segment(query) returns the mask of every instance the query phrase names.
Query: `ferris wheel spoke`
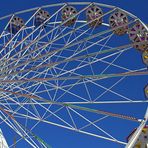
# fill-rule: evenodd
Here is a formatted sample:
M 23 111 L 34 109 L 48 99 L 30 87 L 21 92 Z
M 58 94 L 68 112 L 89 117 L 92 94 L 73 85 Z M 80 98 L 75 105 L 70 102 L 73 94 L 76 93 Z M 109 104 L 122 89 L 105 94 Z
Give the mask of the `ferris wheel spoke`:
M 106 32 L 102 32 L 102 34 L 108 33 Z M 111 30 L 107 31 L 109 32 L 113 31 Z M 71 33 L 70 31 L 69 33 Z M 45 46 L 47 46 L 46 44 Z M 135 20 L 134 19 L 134 21 L 135 21 Z M 43 47 L 42 46 L 42 48 L 43 48 Z
M 110 89 L 108 89 L 98 96 L 94 101 L 98 100 L 99 99 L 110 90 L 117 85 L 125 78 L 127 77 L 125 76 L 123 77 L 116 82 L 111 86 L 108 88 Z M 102 74 L 116 61 L 121 55 L 123 52 L 123 50 L 121 53 L 116 56 L 116 58 L 114 58 L 114 60 L 100 73 Z M 123 97 L 126 99 L 128 98 Z M 130 69 L 130 71 L 131 71 L 131 70 Z M 131 101 L 131 100 L 130 99 L 130 101 Z
M 104 91 L 97 99 L 101 97 L 103 95 L 109 91 L 110 92 L 118 96 L 127 100 L 130 100 L 127 102 L 131 103 L 129 102 L 134 102 L 135 98 L 134 100 L 132 100 L 122 95 L 111 90 L 111 89 L 113 86 L 112 86 L 108 89 L 98 84 L 92 80 L 93 81 L 89 80 L 85 80 L 87 81 L 84 83 L 88 83 L 88 82 L 93 84 L 104 89 L 105 89 L 105 93 Z M 115 83 L 114 86 L 116 85 L 123 79 L 121 79 Z M 116 100 L 112 101 L 114 102 L 115 101 L 116 103 Z M 92 102 L 96 102 L 96 98 L 95 101 Z M 83 84 L 82 81 L 81 83 Z M 78 83 L 77 85 L 79 85 Z M 60 87 L 59 89 L 61 89 Z M 143 102 L 142 100 L 141 102 Z M 63 88 L 62 89 L 63 91 Z M 66 90 L 65 89 L 65 91 L 66 91 Z M 121 100 L 121 102 L 122 102 L 122 101 Z M 135 100 L 135 102 L 136 102 L 136 101 Z M 146 101 L 145 100 L 145 102 L 146 102 Z
M 69 47 L 69 44 L 62 48 L 61 49 L 58 49 L 54 51 L 52 51 L 47 53 L 39 56 L 33 59 L 32 59 L 32 61 L 38 60 L 36 60 L 43 57 L 46 57 L 47 55 L 51 55 L 58 52 L 64 50 L 65 48 Z M 83 39 L 82 40 L 76 43 L 74 43 L 72 45 L 70 45 L 70 48 L 72 46 L 78 45 L 79 43 L 83 43 L 84 41 L 87 40 L 87 38 L 85 40 Z M 99 41 L 91 45 L 89 48 L 94 45 L 106 39 L 106 38 L 104 38 L 98 41 Z M 24 64 L 28 63 L 28 62 L 30 62 L 30 60 L 26 62 L 20 64 L 16 66 L 16 68 Z M 34 50 L 31 51 L 31 52 L 29 52 L 29 56 L 31 54 L 31 52 L 34 52 Z M 42 49 L 43 50 L 43 49 L 46 49 L 44 48 L 42 49 L 42 46 L 37 49 Z M 8 65 L 12 64 L 17 61 L 13 61 L 13 63 L 12 62 Z M 18 58 L 18 59 L 22 59 L 22 55 L 21 58 Z M 89 37 L 88 38 L 89 39 Z M 82 51 L 81 51 L 82 52 Z M 18 54 L 18 53 L 17 53 Z M 5 72 L 5 71 L 4 72 Z
M 82 131 L 78 129 L 79 130 L 67 127 L 64 126 L 53 122 L 47 121 L 43 119 L 42 122 L 44 122 L 58 126 L 65 128 L 66 128 L 77 131 Z M 113 138 L 113 137 L 108 139 L 107 136 L 106 138 L 102 136 L 97 135 L 97 137 L 101 138 L 105 138 L 106 139 L 107 138 L 108 140 L 111 139 L 109 140 L 113 139 L 111 140 L 116 142 L 119 141 Z M 31 117 L 27 117 L 32 119 L 34 120 L 38 120 L 36 119 Z M 89 124 L 93 124 L 93 125 L 95 124 L 89 121 Z M 82 118 L 86 119 L 87 121 L 89 120 L 84 117 Z M 83 116 L 81 115 L 80 115 L 81 117 Z M 72 108 L 71 110 L 73 110 Z M 24 116 L 24 115 L 23 114 L 23 116 Z M 99 129 L 100 129 L 100 128 L 99 127 Z M 92 135 L 93 135 L 93 134 L 92 133 Z
M 93 122 L 93 123 L 97 123 L 100 122 L 105 119 L 109 117 L 110 116 L 106 115 L 94 121 Z M 82 130 L 92 125 L 91 124 L 91 123 L 88 124 L 80 128 L 80 130 Z
M 73 55 L 72 53 L 72 56 L 68 58 L 72 58 L 78 54 L 86 50 L 88 56 L 88 52 L 86 46 L 87 41 L 85 42 L 84 43 L 84 44 L 81 50 L 79 52 L 80 45 L 75 51 Z M 92 72 L 93 74 L 93 70 L 92 67 L 90 63 L 90 58 L 88 57 L 90 67 L 91 67 Z M 68 63 L 68 61 L 63 67 L 64 70 L 65 68 Z M 91 44 L 94 45 L 96 45 L 96 43 Z M 109 37 L 110 39 L 110 36 L 107 36 L 107 38 Z M 106 38 L 103 38 L 103 40 L 106 39 Z M 91 34 L 93 31 L 92 29 Z M 98 41 L 101 42 L 102 40 Z M 78 51 L 78 52 L 77 53 L 77 51 Z
M 134 70 L 130 70 L 126 72 L 120 73 L 113 74 L 115 73 L 110 74 L 106 74 L 90 75 L 82 75 L 75 73 L 72 72 L 72 74 L 76 74 L 76 76 L 57 77 L 47 78 L 49 77 L 41 78 L 37 78 L 25 79 L 21 79 L 17 80 L 19 79 L 13 80 L 14 79 L 10 80 L 1 80 L 0 82 L 3 83 L 9 84 L 17 82 L 25 82 L 23 83 L 30 82 L 42 82 L 46 81 L 61 80 L 78 80 L 76 79 L 80 80 L 78 79 L 82 80 L 88 78 L 92 78 L 96 80 L 110 78 L 116 77 L 129 76 L 146 76 L 148 72 L 143 70 L 146 70 L 146 68 L 142 68 L 140 69 Z
M 91 101 L 85 102 L 63 102 L 61 103 L 75 105 L 77 104 L 81 105 L 82 104 L 126 104 L 141 103 L 147 103 L 148 101 L 147 100 L 143 100 L 129 101 L 124 101 L 119 100 L 115 101 L 100 101 L 92 102 L 94 101 L 89 102 Z M 30 104 L 38 105 L 38 103 L 33 102 L 29 103 L 31 102 L 20 102 L 20 104 L 24 106 L 25 105 L 32 105 Z M 16 106 L 16 103 L 3 103 L 3 105 L 9 105 L 7 104 L 12 105 Z M 40 104 L 46 105 L 50 103 L 48 102 L 41 102 Z M 61 108 L 57 109 L 59 110 L 63 108 L 62 106 Z M 8 108 L 5 106 L 4 106 L 4 107 Z
M 102 97 L 102 96 L 108 92 L 110 92 L 126 100 L 131 101 L 132 101 L 132 100 L 116 92 L 111 90 L 112 88 L 122 81 L 125 77 L 120 78 L 116 83 L 115 83 L 110 87 L 108 88 L 104 87 L 101 85 L 99 85 L 100 87 L 105 89 L 105 91 L 97 97 L 94 101 L 96 101 Z
M 116 64 L 108 62 L 105 60 L 101 60 L 101 62 L 109 65 L 114 67 L 122 69 L 122 70 L 131 71 L 130 69 Z M 120 51 L 119 55 L 121 53 Z M 109 69 L 109 66 L 108 67 Z
M 74 129 L 78 129 L 73 117 L 72 118 L 72 114 L 70 112 L 69 108 L 67 106 L 66 109 L 69 115 L 74 127 L 76 128 Z
M 43 90 L 46 92 L 48 90 Z M 40 92 L 41 91 L 37 92 L 40 93 Z
M 62 103 L 68 104 L 72 104 L 73 105 L 78 104 L 82 105 L 80 104 L 130 104 L 143 103 L 147 103 L 148 101 L 146 100 L 139 100 L 127 101 L 123 101 L 115 99 L 117 100 L 115 101 L 98 101 L 92 102 L 94 101 L 88 102 L 90 101 L 86 102 L 64 102 Z M 47 103 L 43 103 L 41 104 L 45 104 Z
M 90 124 L 97 128 L 99 130 L 112 139 L 116 141 L 118 140 L 116 139 L 107 132 L 103 130 L 103 129 L 99 127 L 94 123 L 92 122 L 88 119 L 82 115 L 77 111 L 72 108 L 69 107 L 69 109 L 75 113 L 79 116 Z
M 12 107 L 9 103 L 10 98 L 9 100 L 10 97 L 5 95 L 6 94 L 1 92 L 3 97 L 3 98 L 2 102 L 4 103 L 0 103 L 3 105 L 8 108 L 12 109 Z
M 71 92 L 70 90 L 77 85 L 79 85 L 80 80 L 77 80 L 79 81 L 75 81 L 77 82 L 73 84 L 69 87 L 67 88 L 69 89 L 64 89 L 60 87 L 62 86 L 58 87 L 60 88 L 58 89 L 63 91 L 63 93 L 61 93 L 61 94 L 57 99 L 56 97 L 56 101 L 59 101 L 64 95 L 68 93 L 69 94 L 78 98 L 79 99 L 84 100 L 82 101 L 87 101 L 89 100 L 81 96 Z
M 94 113 L 101 113 L 102 114 L 113 116 L 115 115 L 115 117 L 123 118 L 122 117 L 126 119 L 130 120 L 130 118 L 127 117 L 126 116 L 118 116 L 117 114 L 111 114 L 110 113 L 108 114 L 107 112 L 99 112 L 94 110 L 91 110 L 91 109 L 90 110 L 86 108 L 83 108 L 83 107 L 74 106 L 70 104 L 65 104 L 66 106 L 69 106 L 75 108 L 76 109 L 84 110 L 84 111 L 90 111 L 90 112 L 94 112 Z M 64 105 L 63 103 L 58 103 L 59 105 Z M 135 120 L 134 118 L 131 118 L 131 120 Z M 55 103 L 56 104 L 56 102 L 51 102 L 51 103 Z M 41 105 L 39 103 L 36 104 Z M 34 101 L 36 102 L 35 100 Z M 136 121 L 137 121 L 137 118 Z M 50 103 L 50 102 L 49 102 Z M 84 103 L 85 104 L 85 103 Z
M 38 102 L 38 106 L 43 106 L 42 107 L 42 108 L 53 116 L 57 118 L 57 120 L 58 118 L 61 123 L 62 124 L 63 124 L 69 127 L 73 128 L 72 125 L 71 125 L 63 119 L 53 112 L 51 112 L 51 111 L 46 109 L 43 105 L 40 105 Z M 35 119 L 37 122 L 38 120 L 42 122 L 42 120 L 44 120 L 44 117 L 43 119 L 41 118 L 37 117 L 37 118 L 34 117 L 29 115 L 27 116 L 25 114 L 17 112 L 15 112 L 14 117 L 17 118 L 26 118 L 26 117 L 29 119 L 33 119 L 31 120 Z M 9 111 L 12 112 L 13 114 L 13 111 Z
M 7 67 L 12 66 L 12 65 L 14 66 L 17 65 L 21 61 L 22 58 L 20 57 L 23 56 L 26 53 L 30 52 L 31 50 L 30 49 L 31 49 L 31 47 L 29 47 L 24 51 L 24 53 L 22 53 L 22 55 L 21 55 L 21 52 L 16 52 L 20 58 L 18 58 L 17 60 L 11 61 L 9 59 L 12 59 L 12 57 L 7 58 L 7 61 L 8 61 Z M 43 32 L 43 29 L 40 30 L 38 34 L 35 38 L 39 38 L 40 34 Z M 21 44 L 21 50 L 23 46 L 23 44 Z M 13 63 L 15 64 L 13 65 Z M 14 62 L 14 61 L 16 61 Z M 28 43 L 27 43 L 28 44 Z M 29 50 L 30 50 L 30 51 Z M 14 57 L 14 56 L 13 57 Z M 10 62 L 9 62 L 10 61 Z
M 99 87 L 100 88 L 106 89 L 104 90 L 106 91 L 102 93 L 100 97 L 99 95 L 99 98 L 103 95 L 108 92 L 110 92 L 118 96 L 127 100 L 129 100 L 129 102 L 134 102 L 135 98 L 134 101 L 132 98 L 132 100 L 122 95 L 111 90 L 111 88 L 109 88 L 109 89 L 103 86 L 102 86 L 95 82 L 93 81 L 97 81 L 95 79 L 89 80 L 91 79 L 87 80 L 86 78 L 85 83 L 90 83 L 91 83 Z M 63 86 L 61 86 L 57 88 L 61 90 L 65 92 L 58 98 L 57 99 L 57 100 L 61 98 L 63 96 L 68 93 L 74 96 L 87 102 L 89 101 L 84 99 L 86 98 L 84 98 L 80 96 L 70 92 L 69 90 L 74 86 L 79 85 L 83 85 L 84 83 L 85 82 L 79 82 L 81 83 L 76 83 L 71 86 L 72 85 L 62 87 Z M 33 94 L 38 94 L 39 95 L 41 93 L 51 91 L 50 89 L 44 89 L 46 90 L 39 91 L 36 93 Z M 66 90 L 68 87 L 70 88 L 67 90 Z M 116 103 L 116 100 L 112 101 L 114 102 L 115 101 Z M 67 88 L 65 89 L 64 90 L 64 87 Z M 57 94 L 55 94 L 54 99 L 56 95 Z M 38 88 L 35 89 L 38 90 Z M 96 103 L 96 100 L 95 101 Z
M 128 101 L 134 101 L 130 99 L 114 91 L 112 91 L 109 87 L 109 89 L 95 82 L 93 81 L 95 80 L 89 80 L 91 79 L 87 80 L 86 78 L 85 83 L 91 83 L 99 87 L 100 88 L 104 89 L 106 91 L 101 94 L 99 95 L 101 96 L 99 96 L 95 99 L 91 101 L 95 102 L 103 95 L 108 92 L 110 92 Z M 85 82 L 81 82 L 76 85 L 81 85 Z M 65 86 L 66 88 L 68 87 L 66 86 Z M 118 82 L 119 82 L 119 81 L 118 80 Z
M 22 42 L 21 45 L 20 42 L 19 40 L 22 39 L 23 41 L 24 36 L 27 35 L 28 35 L 28 30 L 32 30 L 31 31 L 35 28 L 29 27 L 27 27 L 21 31 L 21 33 L 14 35 L 17 37 L 13 39 L 14 40 L 10 42 L 6 47 L 2 48 L 1 52 L 2 54 L 3 50 L 6 50 L 9 46 L 10 48 L 10 50 L 6 53 L 8 54 L 6 54 L 1 58 L 5 58 L 5 57 L 16 49 L 16 45 L 18 45 L 19 43 L 21 47 L 23 47 L 21 46 L 25 43 L 23 42 L 28 42 L 26 41 Z M 13 43 L 13 46 L 10 45 Z
M 31 130 L 26 129 L 29 134 L 31 134 L 32 138 L 33 136 L 35 140 L 36 139 L 40 145 L 42 147 L 47 148 L 51 148 L 51 146 L 46 143 L 45 142 L 45 141 L 30 131 L 34 128 L 31 128 Z M 19 139 L 14 142 L 16 143 L 13 143 L 13 144 L 9 146 L 11 148 L 15 146 L 16 146 L 16 144 L 20 142 L 22 139 L 23 141 L 23 137 L 19 138 Z M 25 126 L 25 128 L 26 128 L 26 127 Z
M 37 111 L 35 106 L 34 105 L 33 103 L 32 105 L 34 109 L 35 107 L 35 113 Z M 48 109 L 50 108 L 48 108 L 45 113 L 49 112 Z M 36 115 L 38 114 L 39 115 L 38 111 Z M 61 120 L 60 117 L 59 119 Z M 39 103 L 38 102 L 38 104 L 39 104 Z M 24 107 L 23 106 L 23 108 L 24 108 Z M 44 109 L 45 109 L 45 108 L 44 107 Z M 28 113 L 28 112 L 27 111 L 27 113 Z M 40 117 L 39 116 L 39 118 L 40 118 Z
M 22 72 L 24 73 L 25 72 L 29 72 L 31 70 L 35 70 L 41 68 L 47 67 L 47 66 L 51 68 L 52 67 L 55 65 L 60 64 L 67 62 L 70 62 L 84 58 L 92 57 L 98 55 L 107 53 L 112 52 L 118 50 L 122 50 L 123 48 L 127 48 L 131 46 L 131 44 L 127 44 L 129 45 L 120 46 L 115 48 L 113 48 L 109 50 L 104 50 L 101 52 L 97 52 L 91 53 L 87 55 L 83 55 L 71 58 L 70 58 L 63 60 L 53 63 L 40 65 L 36 66 L 30 68 L 32 69 L 26 69 L 14 72 L 9 73 L 11 74 L 6 74 L 5 76 L 11 75 L 14 74 L 12 75 L 17 74 L 18 74 Z M 1 77 L 3 77 L 2 75 Z
M 24 100 L 21 99 L 20 101 L 14 97 L 12 99 L 11 96 L 5 94 L 5 95 L 8 99 L 7 98 L 8 101 L 13 102 L 18 106 L 15 111 L 16 112 L 20 110 L 20 109 L 24 109 L 24 110 L 28 112 L 26 113 L 29 113 L 33 115 L 33 116 L 37 116 L 35 115 L 36 113 L 35 111 L 35 114 L 34 114 L 23 106 L 21 103 L 27 103 L 28 101 L 29 100 L 23 99 Z M 5 105 L 9 105 L 9 102 L 8 103 Z M 4 105 L 4 104 L 5 103 L 1 104 Z M 30 102 L 31 101 L 29 101 L 29 102 Z M 10 104 L 11 104 L 11 103 L 10 102 Z
M 9 124 L 9 123 L 6 119 L 5 121 L 5 116 L 4 119 L 1 117 L 0 117 L 6 124 L 20 136 L 33 147 L 35 148 L 38 147 L 38 146 L 31 137 L 32 136 L 27 135 L 29 134 L 24 131 L 24 130 L 18 123 L 15 119 L 11 118 L 12 122 L 11 120 L 11 124 Z M 13 124 L 13 127 L 10 125 Z
M 125 144 L 127 143 L 122 142 L 117 140 L 117 141 L 111 138 L 106 137 L 95 134 L 88 132 L 83 131 L 78 129 L 76 129 L 62 125 L 54 122 L 51 122 L 47 120 L 42 119 L 41 121 L 48 124 L 54 125 L 59 127 L 68 129 L 74 131 L 82 133 L 87 134 L 91 136 L 95 136 L 96 137 L 101 138 L 112 141 L 119 143 Z M 37 120 L 37 121 L 40 119 L 33 118 L 29 116 L 28 118 L 32 119 L 33 120 Z M 23 113 L 22 116 L 24 116 Z
M 59 29 L 57 29 L 57 30 L 54 35 L 54 31 L 52 32 L 50 37 L 50 41 L 53 39 L 57 38 L 59 35 L 58 33 Z M 57 22 L 58 16 L 58 15 L 57 13 L 55 20 L 55 22 Z M 52 25 L 54 26 L 51 28 L 55 28 L 56 27 L 56 23 Z M 65 29 L 67 28 L 63 28 L 63 32 Z M 46 33 L 47 33 L 47 32 L 46 31 Z M 58 35 L 57 36 L 57 34 L 58 34 Z
M 100 97 L 104 95 L 105 93 L 110 92 L 118 96 L 119 97 L 126 99 L 124 100 L 132 101 L 132 100 L 118 93 L 111 90 L 111 89 L 113 86 L 108 89 L 109 88 L 103 87 L 103 86 L 96 83 L 92 81 L 92 83 L 91 80 L 88 80 L 88 83 L 91 83 L 97 86 L 100 88 L 102 88 L 106 90 L 95 99 L 92 99 L 94 100 L 90 99 L 90 101 L 92 100 L 92 103 L 93 102 L 97 101 Z M 67 92 L 67 88 L 66 89 L 62 88 L 58 88 L 64 90 L 65 90 L 65 94 L 64 92 L 59 98 L 56 99 L 58 100 L 67 93 L 69 93 L 77 97 L 78 98 L 82 99 L 82 97 L 75 95 L 77 94 L 72 94 L 69 90 L 70 89 L 72 88 L 69 88 Z M 74 85 L 76 85 L 84 85 L 85 87 L 86 83 L 84 80 L 82 83 L 81 81 L 81 84 L 79 83 Z M 87 101 L 84 97 L 83 100 L 88 102 L 89 101 L 88 99 Z M 88 96 L 90 94 L 87 89 Z
M 84 109 L 85 111 L 85 108 L 76 106 L 72 106 L 72 105 L 65 104 L 66 106 L 69 105 L 68 106 L 76 108 L 77 109 L 81 109 L 79 110 L 83 109 L 82 110 Z M 25 95 L 27 98 L 31 98 L 36 102 L 37 102 L 38 98 L 37 100 L 36 97 L 27 95 Z M 49 101 L 50 104 L 55 104 L 64 105 L 63 103 L 57 102 L 58 103 L 54 102 L 51 102 Z M 42 106 L 46 111 L 46 108 L 39 103 L 37 104 L 40 106 Z M 88 111 L 86 107 L 86 111 L 94 112 L 94 110 L 89 110 L 88 108 Z M 17 93 L 19 95 L 24 96 L 23 94 L 19 94 Z M 119 118 L 121 117 L 123 116 L 119 116 Z M 42 100 L 45 101 L 45 100 L 46 99 Z M 101 112 L 99 113 L 103 113 L 103 112 Z M 116 114 L 115 116 L 117 117 Z M 34 99 L 35 99 L 36 100 L 34 100 Z M 50 111 L 49 110 L 49 112 L 50 112 Z M 96 112 L 96 111 L 95 110 L 95 112 Z M 104 113 L 105 114 L 105 111 Z M 110 113 L 110 115 L 111 115 L 111 114 Z M 127 117 L 127 119 L 128 119 L 128 118 Z M 15 94 L 16 94 L 16 93 L 15 93 Z
M 0 40 L 3 36 L 8 35 L 9 35 L 9 33 L 5 34 L 10 22 L 12 19 L 14 15 L 14 13 L 11 17 L 10 15 L 10 19 L 6 25 L 4 29 L 0 35 Z
M 65 71 L 67 70 L 61 69 L 58 67 L 54 67 L 62 72 L 61 73 L 61 74 L 58 75 L 58 77 L 65 75 L 68 73 L 69 73 L 73 74 L 74 72 L 75 71 L 80 69 L 83 68 L 88 65 L 88 63 L 81 65 L 82 62 L 84 62 L 84 58 L 78 66 L 71 70 Z M 105 56 L 102 58 L 93 58 L 96 60 L 91 61 L 91 64 L 93 64 L 97 62 L 99 62 L 103 60 L 111 57 L 121 52 L 122 51 L 118 51 L 118 52 L 113 53 L 109 55 Z M 126 49 L 123 50 L 126 51 Z M 80 75 L 79 73 L 78 75 Z
M 66 39 L 63 32 L 61 34 L 63 38 L 64 42 L 64 46 L 66 46 L 71 43 L 69 43 L 70 41 L 70 39 L 73 34 L 75 34 L 76 29 L 75 31 L 75 29 L 76 23 L 76 21 L 71 29 L 74 30 L 74 31 L 71 31 L 69 35 L 69 38 L 68 36 L 66 41 Z M 84 32 L 83 32 L 78 36 L 76 37 L 75 35 L 75 39 L 77 42 L 77 37 L 78 39 L 80 35 L 81 37 L 84 33 L 85 35 L 85 32 L 89 31 L 87 30 Z M 62 50 L 57 57 L 55 61 L 55 62 L 58 61 L 59 58 L 62 52 Z M 78 15 L 78 17 L 79 17 L 79 16 Z M 77 17 L 77 19 L 78 19 L 78 18 Z M 66 48 L 66 50 L 67 50 L 67 49 Z
M 14 114 L 20 110 L 23 110 L 30 114 L 30 115 L 32 115 L 33 117 L 38 117 L 32 112 L 28 109 L 26 107 L 24 107 L 23 103 L 28 103 L 28 101 L 25 100 L 25 101 L 21 101 L 21 102 L 20 101 L 15 101 L 15 99 L 13 99 L 7 95 L 6 96 L 9 97 L 9 101 L 13 102 L 17 108 L 13 111 L 13 114 L 12 114 L 13 117 L 13 114 Z M 9 105 L 9 103 L 7 103 L 6 105 L 3 103 L 3 105 L 5 108 L 8 108 L 7 106 Z M 12 110 L 12 108 L 9 108 L 9 110 Z M 10 103 L 11 104 L 11 103 Z

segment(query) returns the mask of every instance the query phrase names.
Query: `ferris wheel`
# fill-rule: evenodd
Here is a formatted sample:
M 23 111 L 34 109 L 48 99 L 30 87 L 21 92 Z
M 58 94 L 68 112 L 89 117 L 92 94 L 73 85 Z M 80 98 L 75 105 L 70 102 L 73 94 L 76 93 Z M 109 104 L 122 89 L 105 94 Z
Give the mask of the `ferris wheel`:
M 4 133 L 3 127 L 8 126 L 11 130 L 12 136 L 13 131 L 20 136 L 14 143 L 7 142 L 10 148 L 21 141 L 25 141 L 29 146 L 34 148 L 49 147 L 48 141 L 44 139 L 45 133 L 41 132 L 44 125 L 55 126 L 73 131 L 80 134 L 95 137 L 97 138 L 98 142 L 107 141 L 117 144 L 118 147 L 125 147 L 130 148 L 140 143 L 140 137 L 142 132 L 147 130 L 148 110 L 147 111 L 148 88 L 147 83 L 148 73 L 147 69 L 148 63 L 148 28 L 141 20 L 134 15 L 118 7 L 99 3 L 81 2 L 69 2 L 49 5 L 18 12 L 0 18 L 1 29 L 0 40 L 0 99 L 1 105 L 0 112 L 1 127 Z M 142 145 L 148 144 L 148 137 L 144 136 Z

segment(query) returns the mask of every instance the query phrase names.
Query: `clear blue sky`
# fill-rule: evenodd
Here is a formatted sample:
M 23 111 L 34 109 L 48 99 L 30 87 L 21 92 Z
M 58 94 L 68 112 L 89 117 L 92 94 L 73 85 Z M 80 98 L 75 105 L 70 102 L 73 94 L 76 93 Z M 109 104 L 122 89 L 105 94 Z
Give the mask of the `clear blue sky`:
M 51 148 L 107 148 L 107 147 L 114 148 L 118 148 L 123 147 L 120 145 L 115 145 L 109 142 L 107 142 L 103 140 L 100 141 L 99 139 L 85 135 L 66 130 L 67 129 L 60 129 L 60 128 L 44 124 L 40 124 L 40 128 L 36 129 L 36 133 L 44 139 L 48 143 L 53 147 Z M 61 0 L 11 0 L 1 0 L 0 9 L 0 17 L 13 13 L 20 10 L 23 10 L 35 7 L 39 7 L 45 5 L 62 2 L 67 2 L 69 1 Z M 148 1 L 146 0 L 97 0 L 93 2 L 96 2 L 108 4 L 117 6 L 122 8 L 132 13 L 138 17 L 144 22 L 148 24 Z M 11 129 L 10 131 L 8 127 L 3 126 L 2 130 L 6 138 L 8 137 L 8 142 L 12 140 L 9 140 L 14 138 L 15 134 L 11 134 Z M 20 143 L 18 147 L 19 148 L 29 148 L 28 145 L 23 144 L 25 143 Z M 135 92 L 138 96 L 144 98 L 144 95 L 140 92 Z M 121 125 L 120 129 L 122 130 L 117 132 L 119 134 L 124 133 L 124 132 Z M 127 92 L 128 94 L 132 95 L 131 91 L 129 93 L 127 88 Z M 143 84 L 147 84 L 143 82 L 147 79 L 142 79 Z M 139 87 L 142 91 L 142 85 L 140 85 Z M 133 86 L 129 84 L 129 86 L 127 85 L 128 87 L 132 87 Z M 135 79 L 130 81 L 134 83 Z M 120 107 L 124 110 L 124 106 Z M 105 143 L 106 147 L 104 147 L 104 143 Z M 73 2 L 77 2 L 75 1 L 73 0 Z M 84 1 L 88 1 L 90 0 L 86 0 Z M 136 87 L 138 88 L 138 86 L 134 86 Z M 69 0 L 70 3 L 71 0 Z M 137 110 L 139 109 L 138 107 Z

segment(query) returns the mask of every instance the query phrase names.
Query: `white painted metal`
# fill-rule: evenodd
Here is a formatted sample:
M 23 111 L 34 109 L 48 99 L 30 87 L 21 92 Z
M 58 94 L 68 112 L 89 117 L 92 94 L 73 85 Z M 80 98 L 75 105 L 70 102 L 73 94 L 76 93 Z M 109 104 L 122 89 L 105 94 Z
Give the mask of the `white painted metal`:
M 137 140 L 141 133 L 143 128 L 144 128 L 147 123 L 148 119 L 148 107 L 144 117 L 144 120 L 141 121 L 140 125 L 134 133 L 130 139 L 128 143 L 125 148 L 130 148 L 134 147 L 134 146 L 137 141 Z
M 0 148 L 9 148 L 5 138 L 3 134 L 1 128 L 0 130 Z

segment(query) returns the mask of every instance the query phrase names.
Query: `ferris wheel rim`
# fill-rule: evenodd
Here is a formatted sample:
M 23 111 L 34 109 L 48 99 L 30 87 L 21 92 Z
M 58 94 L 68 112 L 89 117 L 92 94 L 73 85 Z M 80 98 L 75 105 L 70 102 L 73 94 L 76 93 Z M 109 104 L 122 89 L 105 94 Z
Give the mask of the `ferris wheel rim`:
M 57 4 L 55 3 L 47 5 L 44 5 L 40 7 L 36 7 L 22 10 L 9 14 L 4 16 L 0 17 L 0 21 L 1 20 L 11 17 L 13 15 L 23 14 L 24 13 L 34 11 L 40 8 L 44 8 L 42 9 L 47 8 L 61 6 L 66 5 L 64 4 L 69 5 L 84 5 L 95 4 L 95 5 L 104 7 L 113 9 L 115 8 L 119 8 L 117 9 L 121 10 L 130 16 L 134 18 L 136 18 L 138 17 L 129 12 L 121 8 L 117 7 L 113 5 L 103 4 L 105 3 L 91 2 L 66 2 L 64 3 L 59 3 Z

